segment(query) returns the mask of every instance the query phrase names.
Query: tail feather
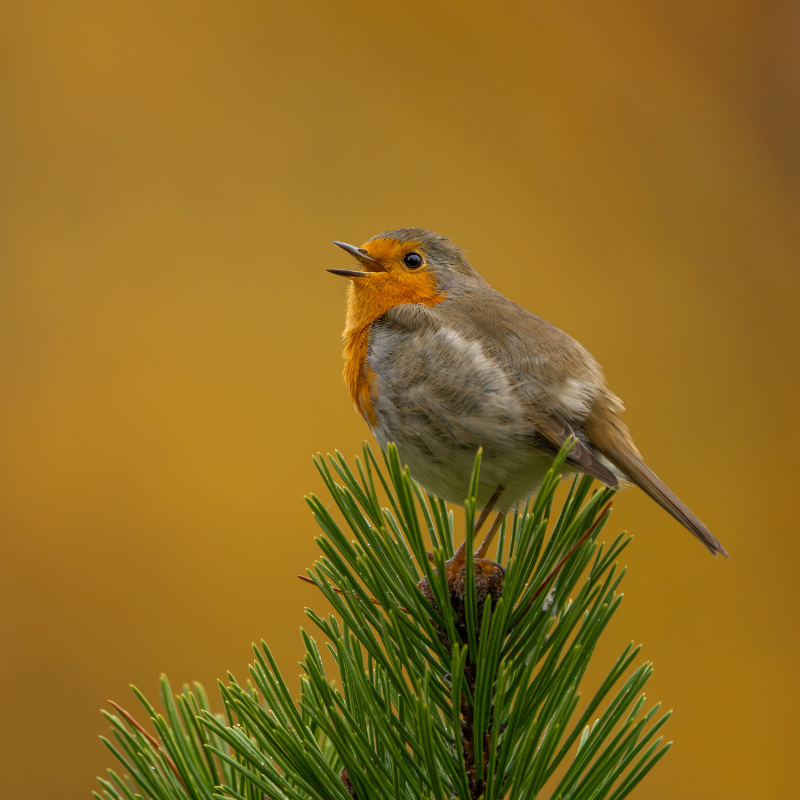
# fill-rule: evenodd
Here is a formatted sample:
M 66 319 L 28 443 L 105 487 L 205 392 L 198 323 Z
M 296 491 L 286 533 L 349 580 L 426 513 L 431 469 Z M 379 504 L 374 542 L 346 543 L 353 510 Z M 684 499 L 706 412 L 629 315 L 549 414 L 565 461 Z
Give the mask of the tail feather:
M 730 559 L 726 550 L 707 528 L 671 490 L 645 465 L 625 425 L 619 417 L 624 408 L 620 400 L 608 390 L 603 390 L 582 427 L 592 446 L 604 456 L 632 482 L 644 491 L 701 541 L 715 557 L 718 553 Z
M 607 454 L 607 458 L 624 473 L 627 477 L 667 511 L 703 543 L 706 547 L 715 557 L 718 553 L 730 559 L 730 556 L 723 546 L 709 530 L 691 511 L 640 459 L 632 455 L 620 458 L 618 453 Z

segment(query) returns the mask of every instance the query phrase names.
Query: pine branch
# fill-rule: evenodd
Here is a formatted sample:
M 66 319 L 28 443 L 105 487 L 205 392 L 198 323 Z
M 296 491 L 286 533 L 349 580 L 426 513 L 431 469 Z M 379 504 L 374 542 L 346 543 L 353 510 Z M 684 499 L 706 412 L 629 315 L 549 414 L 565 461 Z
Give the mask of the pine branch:
M 414 483 L 391 445 L 381 465 L 367 445 L 354 473 L 340 454 L 314 460 L 347 527 L 345 532 L 317 496 L 306 498 L 321 529 L 319 559 L 304 579 L 314 583 L 334 611 L 325 617 L 306 611 L 334 660 L 338 676 L 328 676 L 316 639 L 305 630 L 300 696 L 294 700 L 266 643 L 255 649 L 248 683 L 243 686 L 231 676 L 219 685 L 225 716 L 213 715 L 201 686 L 174 696 L 162 677 L 162 716 L 137 692 L 157 735 L 152 737 L 132 715 L 113 704 L 120 717 L 107 714 L 116 743 L 105 742 L 128 776 L 110 770 L 97 799 L 134 800 L 138 796 L 160 800 L 288 800 L 409 798 L 513 800 L 538 796 L 544 789 L 553 798 L 621 800 L 633 790 L 671 745 L 657 736 L 670 714 L 657 718 L 659 705 L 646 712 L 643 689 L 653 670 L 647 662 L 629 673 L 640 648 L 628 645 L 575 721 L 581 698 L 579 688 L 599 638 L 623 599 L 616 591 L 624 575 L 615 562 L 631 538 L 619 535 L 609 548 L 597 542 L 610 515 L 611 490 L 591 491 L 592 478 L 575 476 L 563 506 L 553 520 L 554 496 L 568 447 L 558 455 L 536 498 L 501 524 L 494 558 L 463 556 L 474 551 L 475 497 L 481 460 L 478 454 L 465 513 L 466 549 L 456 553 L 453 512 Z

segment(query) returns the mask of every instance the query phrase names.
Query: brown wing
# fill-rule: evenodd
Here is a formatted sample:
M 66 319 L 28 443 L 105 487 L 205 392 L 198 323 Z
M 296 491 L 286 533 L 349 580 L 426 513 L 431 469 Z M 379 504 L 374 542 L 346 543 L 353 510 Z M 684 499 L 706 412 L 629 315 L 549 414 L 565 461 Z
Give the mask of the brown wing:
M 619 485 L 618 479 L 613 472 L 596 458 L 590 448 L 579 438 L 567 458 L 567 462 L 576 469 L 597 479 L 609 487 L 616 489 Z M 570 425 L 554 416 L 536 417 L 536 429 L 539 436 L 557 452 L 569 437 L 576 435 Z

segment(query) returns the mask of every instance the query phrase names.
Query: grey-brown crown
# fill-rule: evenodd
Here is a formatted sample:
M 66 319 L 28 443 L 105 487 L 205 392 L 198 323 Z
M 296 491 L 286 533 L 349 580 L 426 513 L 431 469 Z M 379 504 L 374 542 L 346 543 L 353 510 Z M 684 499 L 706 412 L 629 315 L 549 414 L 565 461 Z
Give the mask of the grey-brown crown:
M 377 239 L 394 239 L 400 242 L 420 242 L 432 266 L 444 272 L 454 272 L 467 277 L 481 279 L 469 262 L 464 251 L 448 238 L 433 231 L 422 228 L 402 228 L 375 235 L 370 241 Z M 446 278 L 444 274 L 439 278 Z

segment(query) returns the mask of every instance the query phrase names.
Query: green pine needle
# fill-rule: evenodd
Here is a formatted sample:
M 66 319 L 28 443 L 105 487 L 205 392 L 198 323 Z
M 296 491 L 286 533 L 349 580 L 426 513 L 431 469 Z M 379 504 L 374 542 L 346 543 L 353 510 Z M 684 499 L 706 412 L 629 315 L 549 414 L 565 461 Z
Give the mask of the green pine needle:
M 314 461 L 346 525 L 343 529 L 317 496 L 306 499 L 321 529 L 320 558 L 307 573 L 334 611 L 326 617 L 307 611 L 332 656 L 338 672 L 335 681 L 327 674 L 317 641 L 305 630 L 300 697 L 293 698 L 266 643 L 257 649 L 246 687 L 232 677 L 219 684 L 224 716 L 212 713 L 206 693 L 199 684 L 175 694 L 162 676 L 160 713 L 134 688 L 155 736 L 138 723 L 135 715 L 115 705 L 116 714 L 106 713 L 114 740 L 102 739 L 124 771 L 110 771 L 94 795 L 100 800 L 310 800 L 357 797 L 362 799 L 513 800 L 538 797 L 620 800 L 628 795 L 672 746 L 657 735 L 671 714 L 658 717 L 658 704 L 645 713 L 644 687 L 653 670 L 648 662 L 629 672 L 640 649 L 628 644 L 592 697 L 582 698 L 579 689 L 599 639 L 623 599 L 617 591 L 624 574 L 615 561 L 631 539 L 620 534 L 608 547 L 598 543 L 613 492 L 604 488 L 591 494 L 592 478 L 577 475 L 553 524 L 554 497 L 569 444 L 559 453 L 536 498 L 508 518 L 499 531 L 496 553 L 504 572 L 501 588 L 478 592 L 487 569 L 466 558 L 462 586 L 447 569 L 455 551 L 453 512 L 413 481 L 392 444 L 380 463 L 367 445 L 353 472 L 340 454 Z M 465 505 L 467 553 L 471 553 L 481 455 L 479 451 Z

